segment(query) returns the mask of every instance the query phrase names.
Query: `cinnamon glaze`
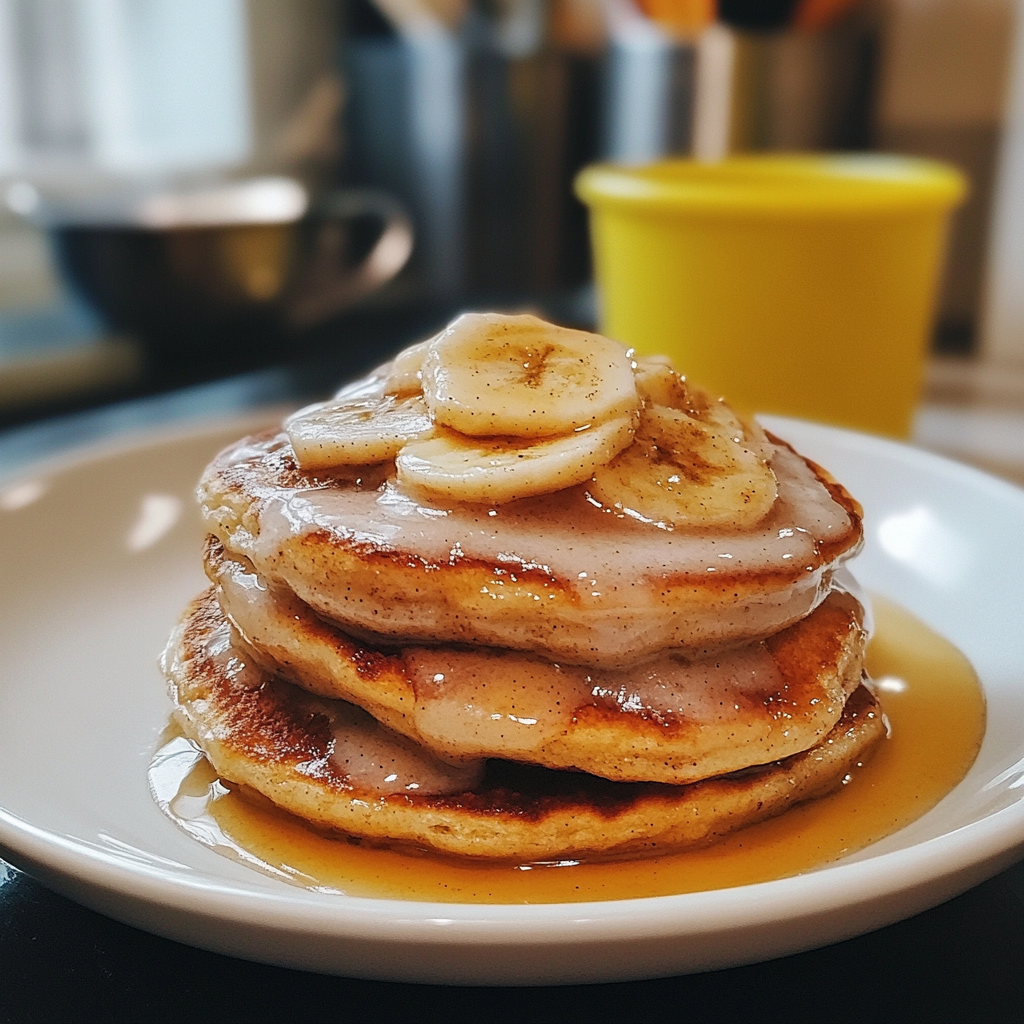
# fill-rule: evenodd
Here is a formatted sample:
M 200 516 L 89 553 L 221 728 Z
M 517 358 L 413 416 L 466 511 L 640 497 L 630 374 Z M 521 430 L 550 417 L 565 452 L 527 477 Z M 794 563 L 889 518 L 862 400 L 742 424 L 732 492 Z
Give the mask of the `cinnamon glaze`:
M 300 886 L 360 896 L 451 902 L 498 903 L 542 903 L 635 898 L 716 889 L 770 880 L 809 871 L 869 845 L 925 814 L 963 778 L 978 752 L 986 723 L 984 697 L 973 669 L 960 652 L 905 611 L 883 599 L 875 598 L 876 631 L 869 648 L 868 665 L 892 732 L 869 761 L 852 773 L 839 791 L 733 835 L 707 849 L 653 858 L 606 863 L 480 864 L 432 855 L 378 848 L 319 833 L 264 801 L 218 779 L 203 755 L 175 732 L 157 754 L 150 769 L 150 782 L 160 806 L 187 833 L 226 856 Z
M 563 663 L 626 669 L 669 648 L 697 650 L 763 639 L 804 617 L 830 593 L 833 570 L 859 547 L 863 536 L 858 505 L 841 487 L 781 443 L 775 446 L 771 460 L 779 495 L 769 514 L 752 529 L 672 530 L 596 505 L 583 485 L 495 506 L 458 504 L 443 507 L 418 501 L 389 481 L 374 489 L 344 480 L 293 480 L 294 456 L 285 436 L 247 439 L 221 453 L 206 470 L 199 486 L 204 520 L 231 557 L 248 560 L 269 585 L 291 592 L 326 619 L 355 634 L 390 637 L 405 643 L 458 643 L 523 650 Z

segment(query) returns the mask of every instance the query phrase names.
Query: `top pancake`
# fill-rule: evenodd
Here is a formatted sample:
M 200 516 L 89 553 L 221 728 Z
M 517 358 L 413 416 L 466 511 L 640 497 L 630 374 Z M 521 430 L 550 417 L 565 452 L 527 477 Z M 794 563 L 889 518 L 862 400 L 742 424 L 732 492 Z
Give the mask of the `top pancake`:
M 769 516 L 749 532 L 668 530 L 595 507 L 582 486 L 494 507 L 429 504 L 400 492 L 386 467 L 356 467 L 341 473 L 301 472 L 286 435 L 269 433 L 233 444 L 213 461 L 202 478 L 199 493 L 206 522 L 230 554 L 246 558 L 273 585 L 286 588 L 319 613 L 352 633 L 426 642 L 458 642 L 525 650 L 568 663 L 618 667 L 669 648 L 694 650 L 767 637 L 806 616 L 829 593 L 834 568 L 858 549 L 862 538 L 860 507 L 837 482 L 777 441 L 771 459 L 780 494 Z

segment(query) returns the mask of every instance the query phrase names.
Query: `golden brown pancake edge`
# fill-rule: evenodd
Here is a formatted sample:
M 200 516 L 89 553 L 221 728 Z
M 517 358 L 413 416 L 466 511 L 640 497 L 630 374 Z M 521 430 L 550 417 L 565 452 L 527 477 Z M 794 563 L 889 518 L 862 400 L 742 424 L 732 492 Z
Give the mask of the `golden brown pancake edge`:
M 354 702 L 383 723 L 443 757 L 504 756 L 557 769 L 577 769 L 617 781 L 686 783 L 787 757 L 813 745 L 837 723 L 847 696 L 860 683 L 866 639 L 860 606 L 851 596 L 835 592 L 810 615 L 763 642 L 779 673 L 781 684 L 756 693 L 737 693 L 736 711 L 717 724 L 643 712 L 628 704 L 612 706 L 593 699 L 571 710 L 558 734 L 532 749 L 509 752 L 470 744 L 441 746 L 420 723 L 421 699 L 400 648 L 357 640 L 320 618 L 292 594 L 272 594 L 250 564 L 227 555 L 217 538 L 209 537 L 204 551 L 204 563 L 222 606 L 249 652 L 263 667 L 320 696 Z M 269 595 L 260 604 L 272 603 L 273 615 L 255 617 L 250 603 L 238 599 L 242 577 L 250 588 Z M 508 659 L 511 670 L 526 658 L 515 652 L 493 652 Z
M 846 513 L 850 526 L 840 535 L 820 539 L 811 558 L 758 571 L 732 572 L 724 561 L 714 573 L 656 574 L 644 579 L 641 567 L 634 587 L 614 598 L 606 594 L 599 605 L 582 608 L 576 584 L 534 564 L 515 567 L 463 556 L 447 561 L 432 560 L 372 540 L 345 538 L 325 529 L 312 529 L 285 539 L 271 564 L 257 566 L 276 586 L 287 587 L 321 614 L 343 627 L 427 642 L 449 641 L 517 648 L 569 663 L 626 665 L 665 647 L 703 646 L 708 642 L 729 643 L 748 638 L 750 612 L 781 602 L 760 635 L 765 637 L 799 620 L 830 591 L 833 570 L 861 546 L 863 535 L 860 507 L 837 482 L 812 463 L 802 460 L 836 505 Z M 232 554 L 246 556 L 249 542 L 260 534 L 263 507 L 286 492 L 323 490 L 343 484 L 374 490 L 386 474 L 382 467 L 353 467 L 334 474 L 299 470 L 286 435 L 269 431 L 230 445 L 211 462 L 200 483 L 200 498 L 207 524 Z M 642 651 L 616 639 L 628 622 L 641 622 L 650 634 Z M 712 623 L 721 636 L 702 636 L 699 623 Z
M 834 788 L 884 735 L 885 727 L 874 697 L 861 685 L 848 700 L 841 720 L 816 747 L 770 765 L 685 786 L 612 782 L 589 775 L 498 763 L 475 791 L 456 795 L 381 794 L 354 788 L 348 775 L 331 759 L 331 736 L 326 717 L 309 713 L 309 695 L 264 673 L 260 685 L 243 685 L 219 671 L 206 646 L 226 624 L 212 589 L 191 603 L 172 639 L 164 663 L 176 717 L 187 735 L 202 748 L 221 777 L 248 787 L 316 826 L 380 842 L 405 844 L 455 855 L 488 859 L 543 860 L 564 857 L 612 857 L 658 853 L 706 845 L 737 829 L 772 816 Z

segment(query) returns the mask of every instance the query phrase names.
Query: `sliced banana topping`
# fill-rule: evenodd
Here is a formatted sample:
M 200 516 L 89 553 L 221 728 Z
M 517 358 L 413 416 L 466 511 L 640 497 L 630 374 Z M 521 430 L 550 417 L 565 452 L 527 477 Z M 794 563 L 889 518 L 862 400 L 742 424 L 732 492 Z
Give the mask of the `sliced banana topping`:
M 400 397 L 422 394 L 421 371 L 431 340 L 427 341 L 416 343 L 400 352 L 387 367 L 387 373 L 383 380 L 383 392 Z
M 724 403 L 711 401 L 700 417 L 683 410 L 652 403 L 645 407 L 633 444 L 609 463 L 597 468 L 588 489 L 594 500 L 631 517 L 669 527 L 712 526 L 742 529 L 755 525 L 769 512 L 778 494 L 775 476 L 764 457 L 759 427 L 749 439 L 745 427 Z
M 524 497 L 553 492 L 585 481 L 600 467 L 629 445 L 633 437 L 634 419 L 630 416 L 621 416 L 558 438 L 529 441 L 513 438 L 471 438 L 449 430 L 440 431 L 432 438 L 407 444 L 396 459 L 399 485 L 433 498 L 478 503 L 503 503 Z
M 634 373 L 638 395 L 644 404 L 658 404 L 673 408 L 684 408 L 688 405 L 685 379 L 675 373 L 670 359 L 664 356 L 642 357 L 637 356 L 634 361 Z
M 383 372 L 386 367 L 382 367 L 367 376 L 348 383 L 337 391 L 329 403 L 319 403 L 322 407 L 331 404 L 340 404 L 360 400 L 373 398 L 378 399 L 383 397 L 385 393 L 384 384 L 385 379 Z M 304 409 L 293 415 L 297 416 L 308 411 Z
M 393 459 L 405 445 L 412 441 L 430 437 L 435 427 L 421 396 L 400 399 L 392 395 L 356 392 L 329 402 L 309 406 L 292 415 L 284 424 L 299 463 L 304 469 L 322 469 L 342 465 L 372 464 Z
M 772 448 L 762 430 L 681 377 L 664 357 L 635 358 L 622 345 L 598 335 L 556 327 L 529 315 L 465 314 L 434 338 L 408 348 L 374 374 L 341 390 L 331 402 L 307 407 L 284 423 L 300 465 L 308 470 L 395 461 L 399 485 L 432 500 L 498 504 L 586 483 L 591 499 L 615 512 L 670 528 L 713 526 L 741 529 L 757 524 L 773 506 L 778 490 L 769 462 Z
M 741 417 L 722 400 L 716 400 L 705 390 L 688 382 L 684 376 L 677 374 L 667 356 L 637 357 L 634 364 L 638 391 L 645 407 L 662 407 L 686 413 L 690 417 L 741 436 L 746 434 L 751 443 L 763 444 L 768 443 L 759 425 Z
M 430 343 L 422 368 L 423 395 L 436 421 L 463 434 L 478 437 L 554 437 L 617 417 L 633 415 L 639 404 L 631 360 L 625 347 L 600 335 L 557 327 L 530 315 L 507 316 L 474 313 L 462 315 Z

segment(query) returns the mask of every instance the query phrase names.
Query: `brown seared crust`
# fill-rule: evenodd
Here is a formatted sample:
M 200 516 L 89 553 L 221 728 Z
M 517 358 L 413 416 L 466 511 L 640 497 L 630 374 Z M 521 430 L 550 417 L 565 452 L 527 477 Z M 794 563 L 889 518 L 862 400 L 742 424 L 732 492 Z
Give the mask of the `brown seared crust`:
M 218 731 L 230 736 L 230 742 L 237 755 L 258 764 L 275 762 L 297 764 L 322 758 L 331 740 L 330 723 L 325 715 L 296 713 L 297 704 L 284 689 L 284 685 L 260 678 L 257 686 L 233 685 L 212 672 L 212 664 L 203 652 L 203 646 L 211 635 L 224 621 L 218 605 L 208 592 L 188 606 L 186 628 L 183 637 L 183 652 L 193 671 L 181 676 L 175 697 L 190 705 L 207 700 L 216 701 Z M 224 699 L 230 691 L 231 700 Z
M 764 642 L 782 677 L 782 685 L 736 695 L 737 711 L 721 724 L 638 710 L 628 703 L 610 706 L 596 701 L 577 707 L 563 728 L 540 746 L 511 755 L 521 760 L 556 769 L 573 768 L 618 781 L 658 781 L 677 785 L 786 757 L 812 746 L 838 722 L 848 693 L 860 683 L 866 639 L 860 606 L 852 597 L 835 591 L 813 614 Z M 324 621 L 291 594 L 277 594 L 278 614 L 270 624 L 234 615 L 231 620 L 250 655 L 264 667 L 315 694 L 356 704 L 387 726 L 442 756 L 489 757 L 497 752 L 472 745 L 469 736 L 459 748 L 438 745 L 419 727 L 419 699 L 401 650 L 356 640 Z M 227 555 L 215 537 L 207 541 L 205 563 L 210 580 L 220 587 L 220 600 L 229 609 L 233 574 L 254 572 Z
M 290 595 L 280 593 L 276 599 L 284 604 L 298 632 L 273 637 L 258 634 L 229 616 L 238 633 L 237 640 L 255 662 L 264 669 L 301 686 L 312 694 L 355 703 L 385 725 L 419 742 L 421 738 L 414 726 L 415 690 L 405 671 L 404 661 L 396 651 L 378 648 L 359 642 L 319 617 L 307 606 Z M 204 546 L 204 566 L 207 575 L 220 591 L 230 583 L 230 575 L 238 571 L 251 571 L 251 567 L 228 558 L 219 539 L 209 535 Z M 344 679 L 339 678 L 339 668 L 344 670 Z
M 845 595 L 835 592 L 806 618 L 764 642 L 784 680 L 783 685 L 739 698 L 742 710 L 733 728 L 718 729 L 674 715 L 666 716 L 595 704 L 577 709 L 563 741 L 545 746 L 538 761 L 551 767 L 574 767 L 615 780 L 639 779 L 684 784 L 790 756 L 814 745 L 840 720 L 847 697 L 861 682 L 866 641 L 859 606 Z
M 310 530 L 283 542 L 272 563 L 259 566 L 278 585 L 287 587 L 318 611 L 346 628 L 413 639 L 515 647 L 576 664 L 629 665 L 669 644 L 699 648 L 709 643 L 726 643 L 751 636 L 747 609 L 781 603 L 760 635 L 768 635 L 802 618 L 828 590 L 833 567 L 862 544 L 861 509 L 838 483 L 813 464 L 807 463 L 849 517 L 848 529 L 818 542 L 811 557 L 761 570 L 730 571 L 719 564 L 714 572 L 646 574 L 640 566 L 634 584 L 620 594 L 608 593 L 584 610 L 577 584 L 534 565 L 507 564 L 457 554 L 446 560 L 432 560 L 379 543 L 360 542 L 328 530 Z M 292 489 L 323 489 L 341 485 L 372 491 L 383 481 L 387 467 L 357 467 L 334 473 L 300 471 L 285 433 L 268 432 L 239 442 L 218 455 L 205 471 L 199 490 L 209 527 L 233 554 L 245 554 L 247 540 L 260 534 L 260 515 L 267 502 Z M 637 647 L 631 633 L 634 622 L 643 622 L 643 647 Z M 713 623 L 714 635 L 704 635 L 696 622 Z
M 817 556 L 824 563 L 830 563 L 842 556 L 848 558 L 854 556 L 863 545 L 863 507 L 829 472 L 818 464 L 798 453 L 789 443 L 766 431 L 766 436 L 774 445 L 785 448 L 801 459 L 808 466 L 836 503 L 843 508 L 851 522 L 851 531 L 841 536 L 817 542 Z
M 590 776 L 494 762 L 481 785 L 472 792 L 443 797 L 397 794 L 383 796 L 357 788 L 332 758 L 327 716 L 310 705 L 312 697 L 250 668 L 229 679 L 208 654 L 206 645 L 223 621 L 211 590 L 191 604 L 172 640 L 164 663 L 177 718 L 188 736 L 201 746 L 222 778 L 254 789 L 283 808 L 317 825 L 374 840 L 414 845 L 450 854 L 491 859 L 540 860 L 569 856 L 610 857 L 662 852 L 705 845 L 737 829 L 772 816 L 834 788 L 885 734 L 882 717 L 872 695 L 862 686 L 851 696 L 841 720 L 817 748 L 770 765 L 686 786 L 614 783 Z

